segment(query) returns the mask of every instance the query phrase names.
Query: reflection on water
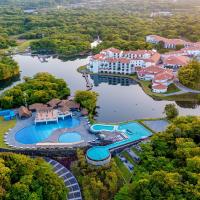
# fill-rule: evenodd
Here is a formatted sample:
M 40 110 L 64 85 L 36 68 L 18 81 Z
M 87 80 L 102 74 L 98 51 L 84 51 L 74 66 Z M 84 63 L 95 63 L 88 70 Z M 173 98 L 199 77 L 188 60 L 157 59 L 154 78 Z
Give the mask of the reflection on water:
M 200 104 L 199 102 L 195 101 L 189 101 L 191 102 L 185 101 L 176 101 L 176 104 L 183 108 L 189 108 L 193 109 L 197 108 Z
M 166 104 L 174 102 L 164 101 L 157 101 L 153 99 L 149 96 L 145 94 L 141 87 L 133 80 L 128 78 L 112 76 L 94 75 L 90 75 L 90 81 L 94 84 L 93 90 L 97 92 L 99 95 L 97 104 L 98 106 L 97 110 L 98 114 L 96 118 L 98 121 L 105 122 L 116 122 L 136 119 L 162 117 L 164 108 Z M 76 90 L 86 90 L 86 84 L 84 79 L 81 74 L 77 72 L 77 68 L 88 63 L 89 59 L 87 58 L 73 58 L 67 61 L 61 60 L 56 57 L 45 57 L 45 62 L 36 56 L 35 57 L 29 56 L 17 55 L 13 57 L 19 64 L 21 72 L 21 78 L 25 76 L 32 76 L 38 72 L 49 72 L 57 77 L 62 78 L 67 82 L 71 90 L 71 93 L 73 96 Z M 186 102 L 175 102 L 177 106 L 181 115 L 200 115 L 200 106 L 194 103 Z M 19 83 L 19 81 L 14 83 L 14 84 Z
M 134 80 L 127 78 L 114 76 L 102 75 L 93 75 L 93 74 L 89 76 L 93 82 L 94 86 L 93 90 L 94 90 L 100 94 L 98 101 L 97 115 L 96 118 L 99 121 L 106 122 L 121 121 L 135 119 L 147 118 L 160 117 L 164 117 L 163 113 L 165 105 L 172 102 L 168 101 L 156 100 L 145 94 L 141 87 Z M 200 109 L 199 105 L 195 102 L 178 102 L 177 106 L 181 115 L 200 115 Z
M 138 84 L 132 79 L 124 77 L 115 76 L 101 75 L 93 74 L 91 75 L 90 76 L 90 77 L 93 81 L 95 86 L 99 86 L 99 84 L 104 83 L 106 83 L 110 85 L 116 85 L 120 84 L 122 86 L 129 86 L 134 84 Z
M 2 90 L 10 86 L 15 82 L 20 80 L 20 75 L 18 75 L 8 80 L 2 81 L 0 81 L 0 90 Z

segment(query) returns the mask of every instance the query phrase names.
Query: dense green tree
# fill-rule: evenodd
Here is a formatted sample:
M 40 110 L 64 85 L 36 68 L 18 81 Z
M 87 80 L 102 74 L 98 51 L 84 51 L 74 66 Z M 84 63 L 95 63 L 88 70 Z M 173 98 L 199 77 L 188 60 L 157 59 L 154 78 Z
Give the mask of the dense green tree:
M 43 160 L 44 159 L 38 158 L 32 159 L 26 156 L 9 153 L 0 153 L 0 175 L 1 173 L 0 180 L 0 199 L 5 200 L 41 200 L 45 199 L 54 200 L 62 200 L 66 199 L 67 194 L 67 190 L 63 181 L 53 172 L 52 167 Z
M 1 58 L 0 56 L 0 81 L 5 80 L 7 80 L 16 76 L 19 75 L 19 67 L 17 63 L 10 57 L 6 56 L 2 56 Z
M 97 100 L 98 94 L 96 92 L 90 91 L 77 91 L 75 95 L 75 101 L 78 103 L 80 103 L 81 107 L 86 108 L 89 112 L 90 115 L 93 115 L 95 111 L 96 107 Z
M 167 104 L 164 109 L 164 111 L 165 115 L 166 113 L 167 119 L 172 119 L 178 116 L 179 112 L 178 113 L 178 109 L 177 109 L 175 104 Z
M 3 108 L 10 108 L 17 107 L 23 105 L 25 105 L 25 97 L 28 104 L 39 103 L 45 103 L 54 98 L 58 98 L 62 99 L 65 98 L 70 95 L 70 91 L 66 83 L 63 79 L 58 79 L 56 78 L 52 75 L 48 73 L 38 73 L 32 78 L 25 78 L 25 82 L 17 85 L 12 88 L 5 91 L 0 97 L 0 106 Z
M 193 89 L 200 90 L 200 62 L 199 62 L 195 60 L 194 60 L 187 65 L 181 68 L 178 73 L 178 77 L 180 82 L 184 85 L 188 87 Z

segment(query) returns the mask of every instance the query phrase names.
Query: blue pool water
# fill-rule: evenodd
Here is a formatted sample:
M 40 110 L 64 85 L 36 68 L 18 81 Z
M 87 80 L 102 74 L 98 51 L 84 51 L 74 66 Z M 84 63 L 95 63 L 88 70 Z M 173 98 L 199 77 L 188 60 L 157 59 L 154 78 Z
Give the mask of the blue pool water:
M 114 131 L 114 127 L 116 126 L 112 125 L 108 125 L 100 124 L 96 124 L 91 126 L 91 130 L 95 132 L 102 131 Z
M 67 133 L 62 134 L 59 138 L 59 142 L 64 143 L 72 143 L 81 141 L 81 139 L 82 139 L 80 134 L 76 132 L 70 132 L 72 133 L 69 132 Z
M 78 126 L 79 126 L 80 122 L 81 121 L 75 118 L 68 117 L 63 120 L 59 120 L 59 122 L 58 123 L 54 123 L 44 124 L 31 125 L 22 129 L 15 134 L 15 138 L 19 143 L 26 144 L 35 144 L 39 142 L 41 142 L 49 137 L 52 133 L 54 131 L 57 129 L 64 128 L 72 128 Z
M 87 152 L 87 156 L 91 159 L 95 161 L 104 160 L 108 158 L 110 154 L 110 153 L 108 149 L 103 147 L 104 146 L 95 146 L 97 147 L 90 148 Z
M 131 123 L 122 124 L 118 126 L 118 130 L 122 131 L 126 134 L 128 138 L 121 141 L 116 142 L 105 146 L 98 147 L 98 146 L 90 148 L 87 152 L 88 159 L 89 158 L 93 160 L 98 161 L 106 159 L 110 154 L 109 150 L 138 140 L 142 139 L 142 138 L 151 136 L 152 134 L 150 131 L 140 124 L 136 122 L 129 122 Z M 101 149 L 98 149 L 99 148 Z

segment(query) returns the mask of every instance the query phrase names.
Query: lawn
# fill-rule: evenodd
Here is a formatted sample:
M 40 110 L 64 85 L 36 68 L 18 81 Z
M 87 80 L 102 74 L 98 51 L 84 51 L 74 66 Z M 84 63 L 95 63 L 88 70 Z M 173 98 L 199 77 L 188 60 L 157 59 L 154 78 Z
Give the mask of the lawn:
M 116 155 L 114 158 L 114 159 L 119 169 L 122 174 L 122 175 L 127 183 L 130 181 L 131 173 L 130 172 L 123 163 Z
M 16 123 L 16 120 L 6 121 L 5 122 L 1 116 L 0 119 L 0 148 L 8 148 L 8 147 L 4 142 L 4 135 L 9 129 L 14 127 Z
M 37 40 L 23 40 L 25 41 L 20 42 L 22 41 L 18 42 L 17 51 L 18 53 L 22 53 L 29 47 L 31 42 L 35 41 Z
M 164 94 L 168 94 L 178 92 L 180 91 L 180 89 L 176 87 L 177 86 L 173 83 L 169 85 L 168 88 L 167 92 Z

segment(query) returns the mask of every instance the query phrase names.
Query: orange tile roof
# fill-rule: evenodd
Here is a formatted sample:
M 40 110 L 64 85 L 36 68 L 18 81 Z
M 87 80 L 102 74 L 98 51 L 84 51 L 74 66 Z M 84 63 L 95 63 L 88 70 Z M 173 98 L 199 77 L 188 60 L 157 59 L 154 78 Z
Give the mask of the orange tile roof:
M 168 70 L 165 70 L 165 71 L 156 75 L 155 74 L 154 81 L 168 80 L 172 80 L 174 77 L 173 72 Z
M 175 56 L 170 56 L 163 59 L 163 63 L 166 65 L 178 65 L 182 66 L 187 65 L 190 59 L 188 57 L 184 56 L 177 56 L 173 55 Z
M 153 89 L 157 89 L 162 90 L 163 89 L 167 89 L 167 86 L 166 86 L 162 84 L 156 84 L 152 85 L 152 87 Z

